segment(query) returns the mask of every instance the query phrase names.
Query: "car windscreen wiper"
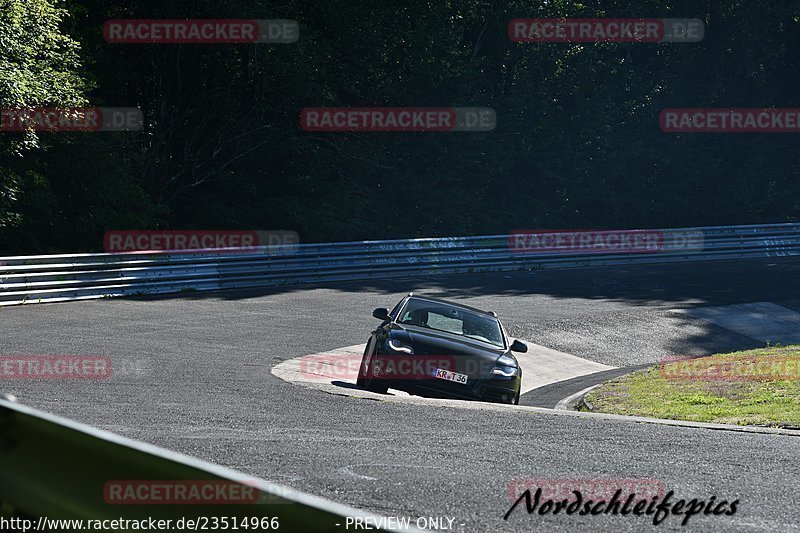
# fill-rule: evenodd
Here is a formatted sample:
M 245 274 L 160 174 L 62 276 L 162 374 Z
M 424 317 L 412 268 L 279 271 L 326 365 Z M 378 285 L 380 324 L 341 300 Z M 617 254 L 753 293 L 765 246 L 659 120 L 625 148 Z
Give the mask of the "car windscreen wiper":
M 429 329 L 436 329 L 426 324 L 413 322 L 403 321 L 405 322 L 399 322 L 399 324 L 404 325 L 411 325 L 417 327 L 423 327 Z
M 462 334 L 462 336 L 473 339 L 479 340 L 485 342 L 486 342 L 495 346 L 501 346 L 485 337 L 474 335 Z

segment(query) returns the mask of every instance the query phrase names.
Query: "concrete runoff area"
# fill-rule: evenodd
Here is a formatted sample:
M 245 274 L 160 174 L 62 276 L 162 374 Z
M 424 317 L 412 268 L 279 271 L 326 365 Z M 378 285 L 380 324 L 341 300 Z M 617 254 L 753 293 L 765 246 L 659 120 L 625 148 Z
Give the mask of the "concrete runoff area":
M 285 381 L 292 383 L 300 383 L 314 387 L 328 389 L 331 385 L 355 389 L 358 369 L 366 344 L 358 344 L 287 360 L 273 367 L 272 373 Z M 569 380 L 578 377 L 614 369 L 614 367 L 591 361 L 528 342 L 524 341 L 528 346 L 528 353 L 515 353 L 523 372 L 521 394 L 561 381 Z M 391 389 L 396 396 L 409 396 L 406 392 Z

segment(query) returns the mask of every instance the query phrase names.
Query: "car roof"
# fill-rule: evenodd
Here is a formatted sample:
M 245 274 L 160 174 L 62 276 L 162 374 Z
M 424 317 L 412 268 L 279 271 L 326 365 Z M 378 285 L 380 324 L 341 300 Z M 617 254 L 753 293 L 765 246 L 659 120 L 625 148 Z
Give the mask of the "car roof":
M 412 295 L 407 298 L 412 299 L 424 300 L 469 310 L 477 313 L 486 315 L 499 320 L 497 316 L 490 312 L 463 304 L 456 303 L 449 301 L 432 297 L 415 295 Z

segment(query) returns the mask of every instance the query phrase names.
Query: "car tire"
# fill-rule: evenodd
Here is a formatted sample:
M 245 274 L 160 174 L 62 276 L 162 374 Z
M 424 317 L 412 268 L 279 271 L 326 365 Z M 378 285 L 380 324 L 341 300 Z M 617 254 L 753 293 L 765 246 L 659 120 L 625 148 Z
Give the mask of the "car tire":
M 367 368 L 368 361 L 367 360 L 367 352 L 366 350 L 362 357 L 361 363 L 358 370 L 357 376 L 356 385 L 362 388 L 366 388 L 366 375 L 363 369 Z
M 365 387 L 368 391 L 381 394 L 386 394 L 388 391 L 388 386 L 381 383 L 381 380 L 377 380 L 374 378 L 367 378 L 366 380 Z
M 382 380 L 374 378 L 369 372 L 363 369 L 369 369 L 370 361 L 366 352 L 362 358 L 362 362 L 358 372 L 357 385 L 371 392 L 386 394 L 388 391 L 388 386 L 382 383 Z

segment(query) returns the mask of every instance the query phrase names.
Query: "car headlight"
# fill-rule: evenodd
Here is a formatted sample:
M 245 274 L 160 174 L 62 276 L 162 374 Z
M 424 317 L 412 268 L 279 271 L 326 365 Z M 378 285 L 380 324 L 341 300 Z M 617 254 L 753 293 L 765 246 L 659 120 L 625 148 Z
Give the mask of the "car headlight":
M 518 371 L 518 367 L 514 366 L 507 366 L 496 366 L 491 370 L 491 374 L 506 377 L 511 377 L 515 375 Z
M 393 351 L 406 353 L 409 354 L 413 354 L 413 348 L 410 346 L 401 343 L 393 339 L 389 339 L 388 345 Z

